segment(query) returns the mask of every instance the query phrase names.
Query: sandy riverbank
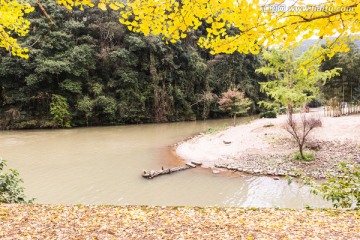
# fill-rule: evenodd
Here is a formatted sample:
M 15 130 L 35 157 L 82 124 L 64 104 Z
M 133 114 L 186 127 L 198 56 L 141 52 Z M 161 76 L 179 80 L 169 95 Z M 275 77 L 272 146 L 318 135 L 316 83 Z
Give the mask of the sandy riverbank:
M 319 117 L 322 122 L 322 127 L 314 129 L 310 134 L 309 139 L 313 142 L 317 142 L 320 147 L 318 150 L 311 150 L 315 156 L 315 160 L 311 162 L 305 163 L 294 160 L 293 157 L 297 150 L 297 146 L 290 136 L 283 127 L 286 120 L 286 115 L 282 115 L 275 119 L 258 119 L 248 124 L 231 127 L 217 133 L 200 135 L 181 143 L 177 146 L 176 153 L 186 161 L 192 161 L 201 163 L 204 168 L 224 168 L 249 173 L 272 175 L 285 175 L 290 173 L 292 169 L 303 170 L 313 176 L 319 178 L 325 177 L 327 171 L 335 171 L 339 162 L 354 162 L 360 158 L 360 114 L 348 116 L 336 117 L 323 117 L 321 111 L 314 110 L 306 115 L 306 117 Z M 300 114 L 295 114 L 294 117 L 299 118 Z

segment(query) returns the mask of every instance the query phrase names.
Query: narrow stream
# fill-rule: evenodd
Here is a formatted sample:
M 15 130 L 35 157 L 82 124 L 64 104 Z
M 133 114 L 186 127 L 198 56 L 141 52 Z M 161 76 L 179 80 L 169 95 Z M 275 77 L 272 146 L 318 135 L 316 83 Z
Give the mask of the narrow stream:
M 231 124 L 232 119 L 190 122 L 102 127 L 94 127 L 73 129 L 57 130 L 5 131 L 0 132 L 0 156 L 8 161 L 10 168 L 18 169 L 25 183 L 27 197 L 36 197 L 36 203 L 87 204 L 144 205 L 228 206 L 302 208 L 307 205 L 314 207 L 321 207 L 330 206 L 319 197 L 311 195 L 307 188 L 300 188 L 295 184 L 288 185 L 286 179 L 274 180 L 269 177 L 241 177 L 238 173 L 215 174 L 203 169 L 193 169 L 149 180 L 143 179 L 140 174 L 145 170 L 156 169 L 177 165 L 176 157 L 171 154 L 169 146 L 194 134 L 212 128 L 223 127 Z M 251 118 L 241 118 L 243 123 L 249 122 Z

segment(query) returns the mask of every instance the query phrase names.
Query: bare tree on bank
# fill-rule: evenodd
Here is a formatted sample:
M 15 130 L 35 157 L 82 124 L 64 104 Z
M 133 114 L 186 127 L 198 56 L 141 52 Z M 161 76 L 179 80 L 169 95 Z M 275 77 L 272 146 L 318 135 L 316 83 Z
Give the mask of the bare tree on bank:
M 299 148 L 300 155 L 302 160 L 306 159 L 305 158 L 303 151 L 304 146 L 307 140 L 307 138 L 309 134 L 314 128 L 321 127 L 322 125 L 320 118 L 311 117 L 307 119 L 305 113 L 301 113 L 300 120 L 294 120 L 294 118 L 288 118 L 285 126 L 285 130 L 290 133 L 295 140 Z

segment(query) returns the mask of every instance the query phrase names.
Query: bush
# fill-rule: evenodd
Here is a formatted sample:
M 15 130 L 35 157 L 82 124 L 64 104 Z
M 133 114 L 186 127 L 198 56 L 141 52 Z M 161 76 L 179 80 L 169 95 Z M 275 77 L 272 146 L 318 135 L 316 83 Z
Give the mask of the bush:
M 295 160 L 307 162 L 313 161 L 314 160 L 314 156 L 313 153 L 309 152 L 306 152 L 302 155 L 304 155 L 303 158 L 302 158 L 300 153 L 296 153 L 295 156 Z
M 25 200 L 24 189 L 24 187 L 20 185 L 24 182 L 23 181 L 20 177 L 19 179 L 19 174 L 16 170 L 10 169 L 9 172 L 3 172 L 3 170 L 6 165 L 6 161 L 1 159 L 0 160 L 0 203 L 31 203 L 35 200 L 33 199 L 29 200 Z
M 35 120 L 36 119 L 32 120 L 24 121 L 14 124 L 14 128 L 17 129 L 29 129 L 46 128 L 55 128 L 59 125 L 53 121 L 43 120 Z
M 50 112 L 53 117 L 53 121 L 60 127 L 71 127 L 70 122 L 70 114 L 68 110 L 69 106 L 67 102 L 66 98 L 63 97 L 59 95 L 53 94 L 52 96 L 52 100 L 50 104 Z
M 266 111 L 268 112 L 264 112 L 260 113 L 259 117 L 262 118 L 276 118 L 277 116 L 276 112 L 272 111 Z
M 319 99 L 312 99 L 312 101 L 306 105 L 311 108 L 315 108 L 319 107 L 323 105 L 322 101 Z
M 360 166 L 358 165 L 347 164 L 342 162 L 339 167 L 336 173 L 327 173 L 327 181 L 320 184 L 313 179 L 302 174 L 302 179 L 304 183 L 312 188 L 311 192 L 317 195 L 321 195 L 324 199 L 332 202 L 333 207 L 337 208 L 358 209 L 360 208 Z

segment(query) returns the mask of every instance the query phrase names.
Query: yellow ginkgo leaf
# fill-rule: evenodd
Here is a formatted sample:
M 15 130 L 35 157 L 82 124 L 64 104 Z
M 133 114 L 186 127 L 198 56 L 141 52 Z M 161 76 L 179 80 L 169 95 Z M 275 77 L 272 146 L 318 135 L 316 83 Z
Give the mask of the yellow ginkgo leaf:
M 99 8 L 104 11 L 108 10 L 107 9 L 106 4 L 102 3 L 100 3 L 98 4 L 98 8 Z
M 30 7 L 32 8 L 28 8 L 24 10 L 25 13 L 29 13 L 34 11 L 34 7 Z
M 118 10 L 120 8 L 117 4 L 111 3 L 109 6 L 110 8 L 114 10 Z

